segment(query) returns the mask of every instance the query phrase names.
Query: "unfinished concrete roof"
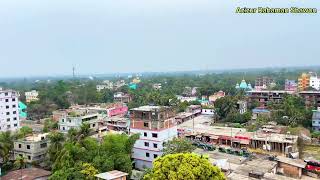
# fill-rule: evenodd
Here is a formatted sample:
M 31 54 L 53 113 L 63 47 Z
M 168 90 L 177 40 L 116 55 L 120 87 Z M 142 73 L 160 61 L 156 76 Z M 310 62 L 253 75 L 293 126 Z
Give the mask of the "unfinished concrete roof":
M 250 178 L 249 175 L 250 172 L 254 172 L 259 173 L 264 175 L 266 173 L 272 172 L 272 170 L 276 167 L 277 163 L 277 162 L 264 159 L 253 159 L 255 160 L 247 161 L 243 164 L 237 167 L 237 169 L 233 171 L 229 176 L 228 174 L 228 178 L 233 180 L 244 179 L 253 179 L 255 178 Z
M 265 133 L 257 132 L 253 134 L 252 139 L 255 140 L 260 140 L 260 141 L 264 140 L 272 142 L 290 143 L 294 143 L 297 142 L 298 138 L 298 136 L 285 134 L 268 133 Z

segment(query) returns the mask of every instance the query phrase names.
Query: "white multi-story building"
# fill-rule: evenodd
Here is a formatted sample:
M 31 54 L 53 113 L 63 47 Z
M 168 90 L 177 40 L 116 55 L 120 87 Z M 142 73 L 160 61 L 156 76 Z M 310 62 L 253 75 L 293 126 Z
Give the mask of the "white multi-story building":
M 320 131 L 320 107 L 318 107 L 318 109 L 313 112 L 312 121 L 312 126 L 313 130 L 318 131 Z
M 99 92 L 105 89 L 108 89 L 108 86 L 106 85 L 97 85 L 96 88 L 97 91 Z
M 39 100 L 38 97 L 39 93 L 35 90 L 31 90 L 33 91 L 25 92 L 26 102 L 28 103 L 34 101 L 38 101 Z
M 67 133 L 70 129 L 79 129 L 83 123 L 87 123 L 93 131 L 97 131 L 102 124 L 103 122 L 103 118 L 101 115 L 97 114 L 88 114 L 86 115 L 69 115 L 63 116 L 59 119 L 58 126 L 59 130 L 63 133 Z
M 18 98 L 19 96 L 18 92 L 11 90 L 4 90 L 0 89 L 0 131 L 13 131 L 17 130 L 20 126 L 19 119 Z
M 310 86 L 311 87 L 317 90 L 320 90 L 320 78 L 318 77 L 316 76 L 318 75 L 313 75 L 315 76 L 310 76 L 310 81 L 309 79 L 310 83 L 309 82 Z
M 167 141 L 172 139 L 177 136 L 177 126 L 175 122 L 175 114 L 173 110 L 168 107 L 152 106 L 144 106 L 132 109 L 130 115 L 131 113 L 130 133 L 133 134 L 140 133 L 140 138 L 136 142 L 133 149 L 133 155 L 135 167 L 139 169 L 152 168 L 152 163 L 157 157 L 162 155 L 163 143 Z

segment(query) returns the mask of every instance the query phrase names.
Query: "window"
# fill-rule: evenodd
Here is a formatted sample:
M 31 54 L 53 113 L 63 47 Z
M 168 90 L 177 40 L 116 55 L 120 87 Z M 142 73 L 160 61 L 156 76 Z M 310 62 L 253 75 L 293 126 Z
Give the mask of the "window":
M 95 127 L 95 124 L 92 124 L 92 127 Z
M 10 118 L 7 118 L 7 122 L 10 122 Z
M 16 108 L 16 105 L 12 105 L 13 108 Z
M 65 127 L 62 127 L 63 130 L 65 130 Z
M 149 142 L 144 142 L 144 146 L 149 147 Z
M 7 124 L 7 128 L 10 128 L 12 126 L 8 125 Z
M 64 122 L 64 119 L 62 119 L 62 122 Z
M 30 145 L 27 145 L 27 149 L 30 149 Z
M 158 147 L 156 143 L 154 143 L 153 146 L 155 148 L 157 148 Z
M 149 123 L 148 122 L 144 122 L 144 127 L 149 127 Z
M 5 102 L 9 102 L 9 99 L 5 99 Z
M 41 144 L 40 145 L 41 148 L 46 148 L 47 147 L 47 143 L 43 143 Z
M 154 154 L 154 158 L 157 158 L 159 156 L 156 154 Z
M 6 115 L 10 115 L 10 112 L 6 112 Z
M 14 127 L 17 127 L 18 125 L 19 124 L 14 124 Z
M 16 114 L 16 111 L 13 111 L 13 114 Z
M 155 138 L 159 137 L 158 136 L 156 133 L 152 133 L 152 137 Z
M 6 91 L 5 96 L 8 96 L 8 92 L 7 93 Z
M 28 160 L 31 160 L 31 156 L 28 156 Z
M 17 99 L 13 98 L 12 101 L 15 102 L 16 100 Z
M 23 145 L 19 144 L 19 148 L 23 147 L 21 146 Z
M 150 157 L 150 155 L 147 151 L 146 156 L 146 157 Z
M 14 117 L 13 120 L 17 120 L 17 117 Z
M 144 137 L 147 137 L 147 133 L 145 131 L 144 133 Z
M 9 106 L 7 104 L 6 109 L 9 109 Z

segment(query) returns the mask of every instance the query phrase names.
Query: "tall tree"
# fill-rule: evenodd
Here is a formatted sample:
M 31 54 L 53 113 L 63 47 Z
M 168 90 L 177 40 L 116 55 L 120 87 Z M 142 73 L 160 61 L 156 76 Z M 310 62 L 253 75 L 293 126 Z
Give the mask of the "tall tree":
M 176 154 L 171 154 L 160 157 L 156 159 L 153 163 L 153 167 L 150 173 L 146 174 L 144 177 L 145 180 L 183 180 L 187 179 L 194 180 L 223 180 L 225 179 L 224 175 L 219 168 L 214 166 L 209 162 L 207 158 L 195 154 L 185 153 L 180 153 Z

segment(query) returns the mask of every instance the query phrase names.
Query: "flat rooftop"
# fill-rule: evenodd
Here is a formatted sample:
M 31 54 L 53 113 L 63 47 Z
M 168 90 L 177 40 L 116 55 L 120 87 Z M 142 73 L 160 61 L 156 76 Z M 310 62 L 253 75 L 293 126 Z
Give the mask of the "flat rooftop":
M 300 94 L 320 94 L 320 91 L 302 91 L 300 92 L 298 93 Z
M 246 129 L 242 128 L 223 127 L 217 126 L 210 126 L 211 120 L 212 122 L 212 117 L 201 115 L 196 117 L 192 120 L 187 121 L 182 123 L 183 124 L 178 125 L 178 129 L 183 129 L 188 132 L 189 130 L 190 134 L 193 130 L 195 134 L 196 133 L 202 133 L 221 136 L 235 136 L 237 133 L 242 132 L 246 132 Z M 194 121 L 194 125 L 193 127 L 193 123 Z
M 301 168 L 305 168 L 307 164 L 307 163 L 300 159 L 293 159 L 285 157 L 279 156 L 275 158 L 277 159 L 276 160 L 279 162 L 280 162 L 294 166 Z
M 164 106 L 141 106 L 136 108 L 134 108 L 130 110 L 137 111 L 153 111 L 157 110 L 166 109 L 170 107 Z
M 279 90 L 253 90 L 249 91 L 246 92 L 250 93 L 283 93 L 292 94 L 295 92 L 291 91 Z
M 44 140 L 41 138 L 45 138 L 50 134 L 48 133 L 44 133 L 42 134 L 35 134 L 28 136 L 26 136 L 26 137 L 22 139 L 18 139 L 17 141 L 22 142 L 22 141 L 27 142 L 36 142 Z
M 182 113 L 178 113 L 175 118 L 184 118 L 189 117 L 193 115 L 193 113 L 181 112 Z
M 111 180 L 121 177 L 129 175 L 127 174 L 129 173 L 125 173 L 117 170 L 112 170 L 114 171 L 111 171 L 95 175 L 95 177 L 107 180 Z
M 253 133 L 253 136 L 251 138 L 254 140 L 258 140 L 262 141 L 265 140 L 273 142 L 289 143 L 293 143 L 297 142 L 298 138 L 298 136 L 285 134 L 269 133 L 260 133 L 256 132 L 258 133 Z

